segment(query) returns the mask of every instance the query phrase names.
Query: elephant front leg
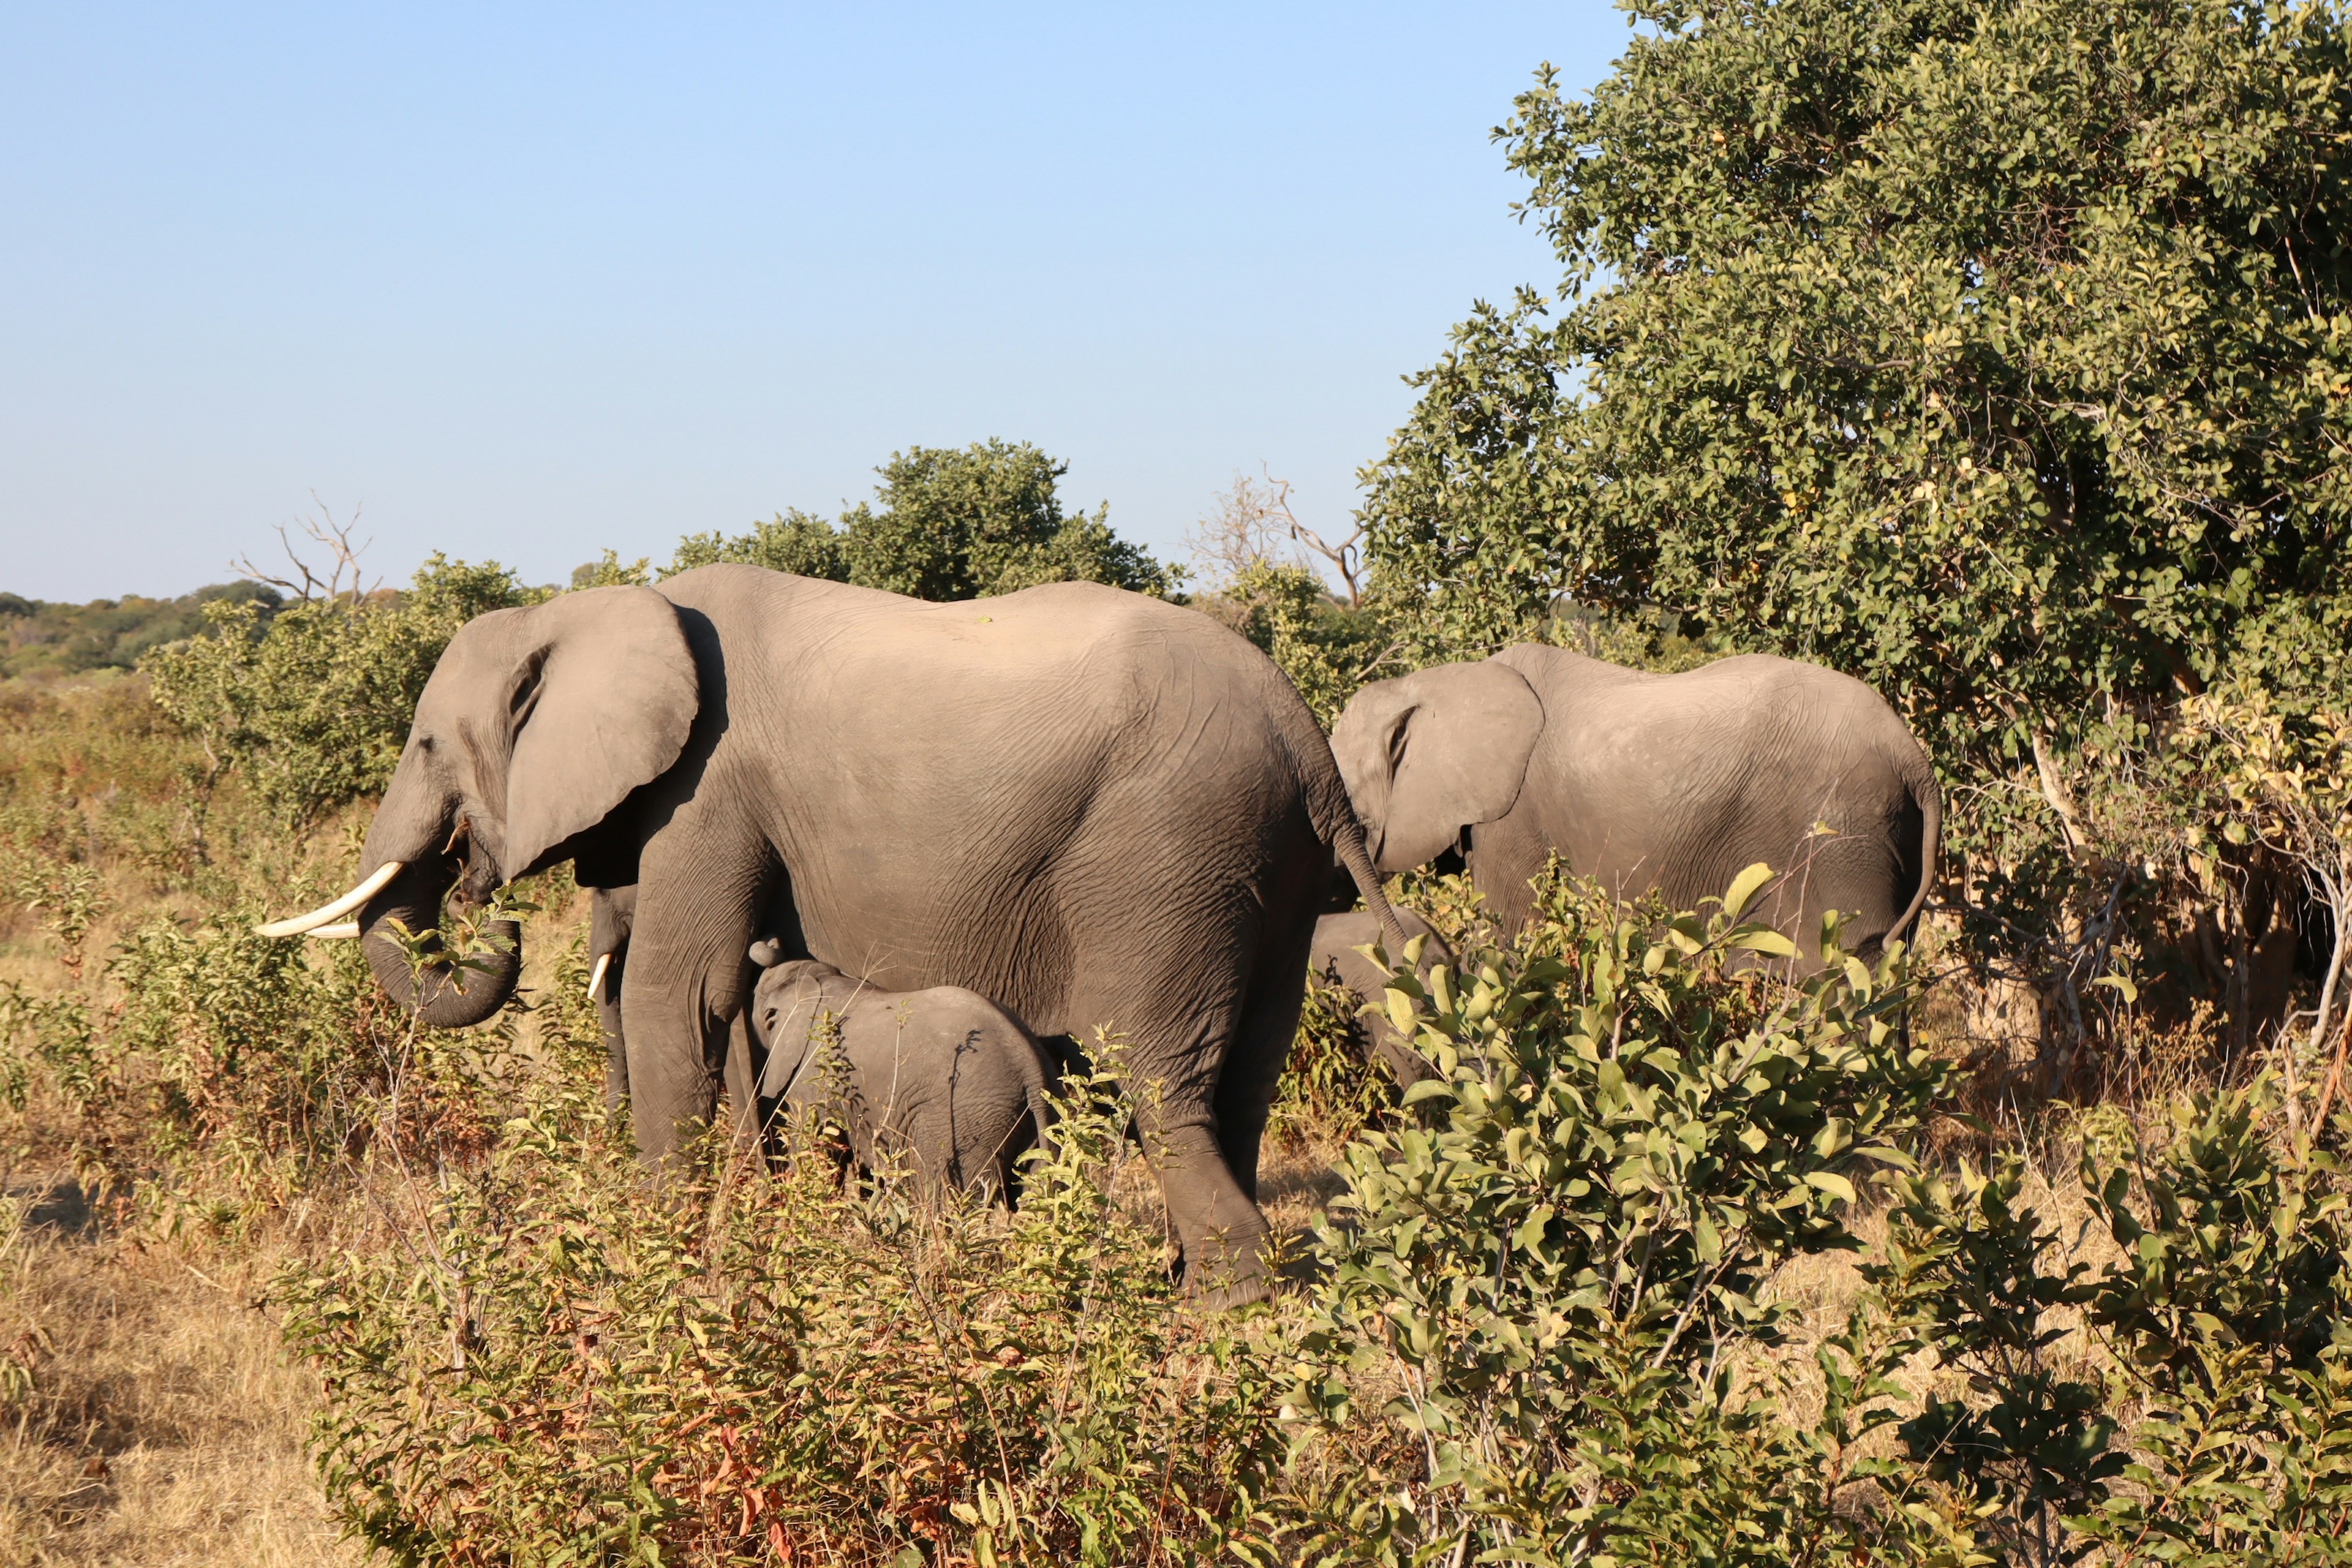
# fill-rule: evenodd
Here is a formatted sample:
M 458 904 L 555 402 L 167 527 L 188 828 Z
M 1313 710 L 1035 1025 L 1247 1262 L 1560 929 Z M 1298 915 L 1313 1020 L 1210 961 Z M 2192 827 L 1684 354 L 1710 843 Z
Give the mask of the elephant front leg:
M 632 1124 L 641 1158 L 656 1164 L 675 1153 L 710 1123 L 723 1077 L 740 1076 L 749 1058 L 729 1073 L 737 1026 L 748 999 L 745 954 L 756 932 L 756 889 L 730 899 L 723 886 L 657 886 L 650 874 L 644 884 L 630 947 L 630 971 L 622 1007 Z
M 1270 1231 L 1260 1211 L 1230 1166 L 1213 1107 L 1189 1098 L 1171 1102 L 1161 1098 L 1156 1085 L 1142 1084 L 1137 1121 L 1146 1155 L 1155 1169 L 1178 1246 L 1186 1291 L 1202 1307 L 1213 1311 L 1264 1299 L 1272 1289 L 1267 1253 Z

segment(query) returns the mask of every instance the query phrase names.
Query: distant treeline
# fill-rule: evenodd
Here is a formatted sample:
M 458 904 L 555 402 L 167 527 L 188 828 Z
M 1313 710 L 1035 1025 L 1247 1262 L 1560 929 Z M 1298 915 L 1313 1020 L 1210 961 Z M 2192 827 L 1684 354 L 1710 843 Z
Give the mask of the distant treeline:
M 208 585 L 175 598 L 161 599 L 133 595 L 79 604 L 49 603 L 0 591 L 0 678 L 70 676 L 108 669 L 129 671 L 147 650 L 205 630 L 203 605 L 216 600 L 257 603 L 266 620 L 285 602 L 278 590 L 247 579 L 229 584 Z

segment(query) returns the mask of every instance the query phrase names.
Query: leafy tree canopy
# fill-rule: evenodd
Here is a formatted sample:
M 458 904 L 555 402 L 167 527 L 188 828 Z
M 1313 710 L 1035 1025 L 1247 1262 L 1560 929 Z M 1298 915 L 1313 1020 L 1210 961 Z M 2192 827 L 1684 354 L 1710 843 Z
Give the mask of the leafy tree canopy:
M 1610 79 L 1577 101 L 1545 70 L 1498 135 L 1533 189 L 1521 212 L 1548 233 L 1566 271 L 1557 294 L 1475 308 L 1369 480 L 1367 517 L 1381 599 L 1427 658 L 1525 637 L 1564 595 L 1618 612 L 1653 605 L 1692 615 L 1749 645 L 1813 658 L 1864 677 L 1906 706 L 1949 765 L 2018 756 L 2036 734 L 2115 700 L 2164 700 L 2257 661 L 2286 689 L 2342 679 L 2311 658 L 2345 635 L 2345 547 L 2352 489 L 2341 459 L 2352 397 L 2352 267 L 2342 218 L 2352 147 L 2352 82 L 2342 21 L 2323 5 L 2213 0 L 1902 0 L 1864 7 L 1832 0 L 1630 0 L 1638 32 Z
M 1031 444 L 990 440 L 960 449 L 915 447 L 896 454 L 881 468 L 876 500 L 847 509 L 837 524 L 794 510 L 737 537 L 704 532 L 682 540 L 669 570 L 674 573 L 720 561 L 735 561 L 936 600 L 970 599 L 1057 581 L 1092 581 L 1164 596 L 1174 591 L 1180 575 L 1110 531 L 1107 504 L 1093 513 L 1065 514 L 1055 487 L 1068 467 Z

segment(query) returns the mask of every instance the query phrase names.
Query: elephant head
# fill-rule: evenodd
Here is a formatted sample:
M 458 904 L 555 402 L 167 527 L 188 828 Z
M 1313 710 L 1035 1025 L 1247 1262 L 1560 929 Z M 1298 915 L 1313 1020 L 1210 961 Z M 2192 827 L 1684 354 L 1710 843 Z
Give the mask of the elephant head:
M 565 594 L 539 605 L 490 612 L 466 624 L 451 639 L 420 697 L 410 735 L 364 842 L 360 884 L 319 910 L 261 928 L 267 934 L 359 934 L 374 975 L 389 994 L 433 1026 L 462 1027 L 491 1017 L 512 994 L 521 962 L 513 925 L 505 922 L 503 950 L 457 964 L 439 951 L 442 900 L 455 883 L 463 900 L 478 903 L 502 884 L 573 856 L 634 791 L 665 773 L 681 754 L 699 705 L 696 664 L 671 603 L 648 588 L 622 586 Z M 435 958 L 417 975 L 390 932 L 393 921 L 426 936 Z M 322 930 L 356 910 L 353 926 Z
M 1439 666 L 1365 687 L 1350 700 L 1332 732 L 1331 744 L 1378 868 L 1383 874 L 1412 868 L 1455 846 L 1465 829 L 1504 816 L 1516 803 L 1544 719 L 1543 706 L 1524 678 L 1506 665 L 1491 661 Z

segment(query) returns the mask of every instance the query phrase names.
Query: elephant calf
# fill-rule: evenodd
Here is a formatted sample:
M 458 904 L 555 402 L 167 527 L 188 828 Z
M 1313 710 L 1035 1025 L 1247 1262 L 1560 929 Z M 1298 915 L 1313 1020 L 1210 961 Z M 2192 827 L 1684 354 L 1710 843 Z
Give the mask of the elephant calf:
M 767 1053 L 760 1097 L 803 1108 L 824 1105 L 845 1127 L 858 1164 L 868 1170 L 894 1157 L 928 1180 L 942 1180 L 953 1188 L 1013 1195 L 1017 1157 L 1036 1141 L 1051 1120 L 1044 1095 L 1055 1076 L 1045 1052 L 1024 1026 L 1002 1007 L 966 989 L 945 986 L 902 993 L 882 991 L 819 962 L 803 960 L 772 963 L 759 979 L 752 1004 L 752 1030 Z M 773 957 L 769 943 L 752 949 L 755 963 Z M 838 1039 L 837 1068 L 826 1046 Z
M 1350 1045 L 1366 1056 L 1385 1065 L 1403 1089 L 1436 1075 L 1433 1068 L 1391 1023 L 1383 1003 L 1387 973 L 1357 948 L 1377 944 L 1387 946 L 1392 961 L 1402 963 L 1403 956 L 1382 932 L 1378 917 L 1369 910 L 1324 915 L 1315 926 L 1309 976 L 1319 984 L 1351 991 L 1372 1009 L 1353 1017 Z M 1452 963 L 1455 956 L 1447 943 L 1423 918 L 1402 906 L 1393 906 L 1393 913 L 1408 937 L 1425 937 L 1418 972 L 1424 976 L 1436 965 Z

